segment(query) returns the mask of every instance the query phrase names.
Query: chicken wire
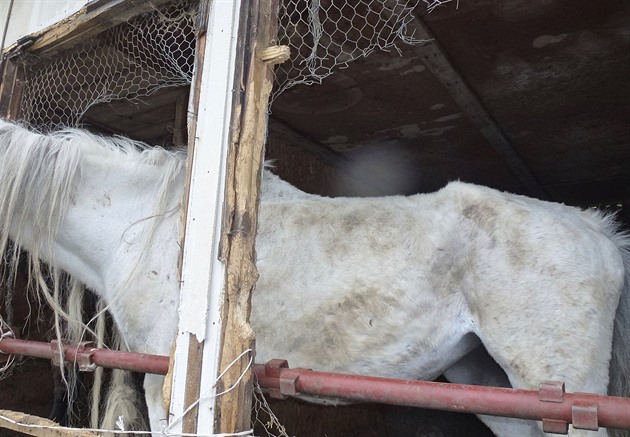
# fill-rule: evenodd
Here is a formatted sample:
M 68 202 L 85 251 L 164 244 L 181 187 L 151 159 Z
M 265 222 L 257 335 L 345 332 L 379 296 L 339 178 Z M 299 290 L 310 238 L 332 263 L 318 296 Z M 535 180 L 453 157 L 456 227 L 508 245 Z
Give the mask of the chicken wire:
M 28 55 L 22 56 L 20 60 L 26 67 L 26 84 L 23 97 L 23 119 L 40 128 L 78 125 L 86 111 L 93 105 L 122 99 L 139 100 L 165 87 L 183 86 L 191 84 L 195 54 L 195 17 L 197 1 L 189 0 L 175 2 L 152 12 L 137 17 L 69 50 L 52 60 L 44 60 Z M 418 43 L 409 24 L 414 18 L 414 11 L 424 6 L 429 12 L 451 0 L 280 0 L 278 12 L 279 31 L 275 43 L 290 46 L 292 54 L 290 60 L 275 69 L 276 78 L 271 101 L 284 91 L 298 84 L 310 84 L 319 83 L 337 68 L 346 66 L 354 60 L 367 56 L 376 49 L 384 50 L 397 49 L 396 43 Z
M 337 68 L 344 68 L 351 62 L 362 57 L 366 57 L 375 50 L 398 50 L 396 43 L 417 44 L 423 41 L 414 37 L 414 33 L 409 24 L 414 18 L 414 12 L 423 4 L 429 12 L 451 1 L 448 0 L 280 0 L 278 18 L 279 22 L 278 43 L 290 46 L 292 55 L 290 61 L 277 66 L 275 72 L 276 82 L 272 100 L 284 91 L 298 84 L 318 84 Z
M 52 60 L 43 60 L 33 57 L 26 57 L 21 61 L 25 64 L 26 82 L 22 103 L 22 117 L 32 125 L 51 128 L 66 126 L 76 126 L 89 108 L 93 105 L 123 99 L 133 101 L 153 94 L 162 88 L 189 85 L 192 80 L 195 50 L 194 18 L 196 9 L 196 2 L 188 1 L 173 3 L 164 8 L 140 16 L 104 32 L 95 38 L 69 50 Z

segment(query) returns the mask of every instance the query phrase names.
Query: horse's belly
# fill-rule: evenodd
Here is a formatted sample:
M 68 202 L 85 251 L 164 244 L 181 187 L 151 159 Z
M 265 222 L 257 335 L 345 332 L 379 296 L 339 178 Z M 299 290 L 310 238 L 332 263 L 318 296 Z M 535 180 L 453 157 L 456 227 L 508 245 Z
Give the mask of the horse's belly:
M 288 359 L 290 366 L 310 368 L 316 370 L 410 379 L 434 379 L 473 347 L 467 323 L 461 316 L 462 312 L 457 298 L 428 301 L 414 308 L 406 300 L 398 301 L 384 292 L 368 291 L 360 297 L 347 295 L 342 298 L 323 301 L 311 299 L 308 303 L 300 304 L 291 298 L 284 300 L 264 295 L 266 289 L 257 289 L 254 296 L 251 320 L 256 337 L 257 361 L 262 363 L 274 358 Z

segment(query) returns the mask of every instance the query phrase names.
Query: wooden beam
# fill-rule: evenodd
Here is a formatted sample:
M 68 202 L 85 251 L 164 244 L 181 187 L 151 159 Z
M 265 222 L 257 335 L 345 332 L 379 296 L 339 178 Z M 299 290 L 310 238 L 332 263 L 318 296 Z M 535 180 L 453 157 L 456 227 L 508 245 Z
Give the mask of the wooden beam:
M 24 85 L 24 73 L 23 68 L 5 56 L 2 65 L 2 74 L 0 84 L 0 116 L 10 120 L 18 120 L 21 114 L 21 109 L 22 93 Z
M 414 50 L 423 60 L 427 68 L 445 88 L 469 119 L 479 130 L 530 195 L 545 199 L 548 195 L 536 179 L 528 166 L 515 149 L 510 140 L 475 93 L 449 60 L 445 51 L 422 19 L 416 16 L 410 25 L 417 29 L 413 37 L 429 41 L 424 46 L 414 45 Z
M 294 129 L 283 122 L 272 116 L 269 125 L 269 134 L 270 138 L 281 143 L 301 148 L 331 167 L 341 169 L 347 167 L 348 160 L 342 155 L 306 137 Z
M 187 113 L 189 96 L 187 91 L 186 95 L 179 96 L 176 100 L 175 105 L 175 110 L 173 128 L 173 145 L 176 147 L 185 147 L 188 141 L 187 134 Z
M 98 0 L 89 3 L 76 13 L 54 25 L 27 37 L 30 42 L 26 47 L 30 53 L 48 58 L 52 58 L 60 52 L 76 44 L 84 41 L 110 28 L 127 21 L 136 16 L 154 10 L 170 0 L 154 0 L 150 1 L 140 0 Z M 9 52 L 23 49 L 23 45 L 19 40 L 14 47 L 9 49 Z
M 98 437 L 97 434 L 87 431 L 62 427 L 57 423 L 47 419 L 24 413 L 7 410 L 0 410 L 0 428 L 4 428 L 32 436 L 39 437 Z
M 183 384 L 183 394 L 179 396 L 183 404 L 183 410 L 194 404 L 200 395 L 200 383 L 202 374 L 203 344 L 191 329 L 186 332 L 180 333 L 171 360 L 171 369 L 175 369 L 175 365 L 183 361 L 181 356 L 185 356 L 185 370 L 178 370 L 185 375 L 177 380 L 178 375 L 172 372 L 171 379 L 166 385 L 171 385 L 171 399 L 169 412 L 177 395 L 172 390 L 172 383 Z M 193 83 L 191 84 L 190 105 L 198 116 L 202 86 L 203 69 L 205 62 L 206 42 L 207 30 L 204 23 L 203 27 L 197 29 L 196 51 Z M 188 181 L 186 185 L 183 213 L 183 222 L 186 223 L 189 214 L 190 200 L 193 181 L 192 168 L 194 164 L 197 130 L 197 116 L 193 116 L 190 122 L 188 165 Z M 197 429 L 198 406 L 194 406 L 182 420 L 181 433 L 196 433 Z M 186 235 L 191 231 L 187 224 L 182 240 L 182 250 L 180 254 L 180 265 L 183 271 L 183 267 L 186 245 Z M 207 15 L 208 1 L 200 1 L 200 14 Z M 180 308 L 184 305 L 183 294 L 180 298 Z M 180 279 L 183 293 L 185 283 Z M 210 280 L 206 286 L 210 289 Z M 211 224 L 214 229 L 215 224 Z M 210 233 L 213 229 L 209 229 Z
M 231 142 L 230 129 L 233 97 L 239 98 L 240 86 L 234 84 L 240 11 L 242 2 L 238 0 L 222 1 L 203 0 L 200 4 L 197 24 L 197 47 L 195 71 L 191 89 L 188 179 L 185 204 L 185 237 L 182 245 L 179 326 L 173 362 L 172 390 L 168 431 L 175 434 L 183 432 L 214 434 L 217 426 L 216 418 L 217 378 L 221 371 L 220 365 L 226 297 L 226 260 L 220 260 L 220 243 L 223 233 L 220 225 L 224 216 L 228 148 Z

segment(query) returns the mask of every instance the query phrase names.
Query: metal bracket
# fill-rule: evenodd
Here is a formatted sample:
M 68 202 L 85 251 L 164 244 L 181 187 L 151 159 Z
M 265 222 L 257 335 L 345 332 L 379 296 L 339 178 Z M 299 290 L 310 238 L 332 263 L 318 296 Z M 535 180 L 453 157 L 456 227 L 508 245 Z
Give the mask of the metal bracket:
M 564 382 L 552 381 L 543 381 L 539 387 L 539 400 L 542 402 L 547 402 L 560 403 L 564 402 L 565 386 Z M 569 426 L 567 422 L 560 420 L 543 418 L 542 421 L 543 431 L 547 433 L 564 434 L 568 434 Z
M 569 426 L 567 422 L 561 420 L 547 419 L 542 419 L 543 430 L 545 433 L 562 434 L 566 435 L 568 432 Z
M 539 400 L 543 402 L 549 402 L 562 403 L 564 400 L 565 389 L 565 385 L 563 382 L 555 381 L 543 381 L 539 387 Z
M 274 359 L 265 364 L 265 374 L 266 376 L 278 379 L 279 387 L 278 389 L 269 389 L 269 393 L 272 398 L 281 399 L 285 399 L 290 396 L 296 396 L 298 392 L 296 385 L 301 373 L 306 369 L 298 368 L 289 368 L 288 362 L 286 360 L 278 359 Z
M 280 379 L 281 369 L 289 368 L 287 360 L 279 359 L 273 359 L 265 364 L 265 375 L 275 378 Z M 283 399 L 287 399 L 287 396 L 283 395 L 281 389 L 270 388 L 268 392 L 271 398 L 285 400 Z
M 62 345 L 64 358 L 69 354 L 72 358 L 71 359 L 77 364 L 79 371 L 88 371 L 90 372 L 95 370 L 97 366 L 92 361 L 92 357 L 94 353 L 93 349 L 96 347 L 94 342 L 87 341 L 79 343 L 76 347 L 72 347 L 69 351 Z M 51 360 L 53 366 L 60 367 L 60 355 L 56 352 Z M 58 340 L 53 340 L 50 342 L 52 351 L 58 352 L 59 348 L 59 344 Z
M 571 405 L 571 421 L 573 428 L 578 429 L 592 430 L 595 431 L 599 429 L 598 420 L 598 404 L 589 402 L 576 402 Z M 545 381 L 540 384 L 539 391 L 539 401 L 546 402 L 560 403 L 564 402 L 565 386 L 563 382 L 549 381 Z M 543 431 L 551 433 L 564 434 L 568 434 L 568 423 L 560 420 L 542 419 Z
M 281 372 L 280 381 L 280 391 L 282 395 L 289 396 L 295 396 L 298 392 L 296 388 L 296 383 L 299 378 L 301 369 L 291 369 L 287 368 Z
M 598 420 L 598 405 L 595 403 L 577 402 L 572 405 L 572 423 L 574 428 L 580 429 L 591 430 L 595 431 L 599 429 Z

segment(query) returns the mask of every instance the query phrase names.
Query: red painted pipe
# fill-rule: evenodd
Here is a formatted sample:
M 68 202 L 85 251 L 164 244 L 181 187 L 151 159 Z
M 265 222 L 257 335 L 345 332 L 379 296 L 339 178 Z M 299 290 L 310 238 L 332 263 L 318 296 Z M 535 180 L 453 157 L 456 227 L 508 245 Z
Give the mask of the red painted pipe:
M 169 366 L 169 357 L 165 356 L 117 351 L 92 347 L 92 343 L 85 343 L 77 346 L 63 345 L 64 358 L 69 361 L 77 362 L 84 370 L 88 370 L 91 366 L 99 366 L 107 368 L 116 368 L 145 373 L 166 374 Z M 0 351 L 9 354 L 29 356 L 57 361 L 59 353 L 55 342 L 48 343 L 6 338 L 0 341 Z
M 261 387 L 269 389 L 272 396 L 314 395 L 339 398 L 362 402 L 375 402 L 461 412 L 519 418 L 543 421 L 544 429 L 549 432 L 565 433 L 569 422 L 577 428 L 594 429 L 601 427 L 630 429 L 630 398 L 621 398 L 582 393 L 565 393 L 563 383 L 543 383 L 539 391 L 523 390 L 419 381 L 413 381 L 321 372 L 302 369 L 291 369 L 285 360 L 273 360 L 265 365 L 254 365 L 254 371 Z M 97 349 L 88 343 L 75 346 L 63 345 L 65 359 L 75 361 L 84 369 L 90 369 L 97 365 L 110 368 L 118 368 L 147 373 L 167 374 L 170 357 L 165 356 Z M 30 356 L 53 360 L 59 358 L 56 343 L 45 343 L 5 338 L 0 341 L 0 351 L 9 354 Z
M 547 432 L 563 432 L 567 423 L 573 423 L 575 428 L 594 429 L 601 427 L 630 429 L 630 399 L 582 393 L 565 393 L 563 384 L 545 383 L 539 391 L 419 381 L 413 381 L 320 372 L 302 369 L 285 368 L 283 360 L 272 360 L 268 365 L 255 367 L 256 376 L 261 386 L 285 395 L 304 394 L 371 402 L 427 408 L 442 410 L 537 420 L 542 420 Z

